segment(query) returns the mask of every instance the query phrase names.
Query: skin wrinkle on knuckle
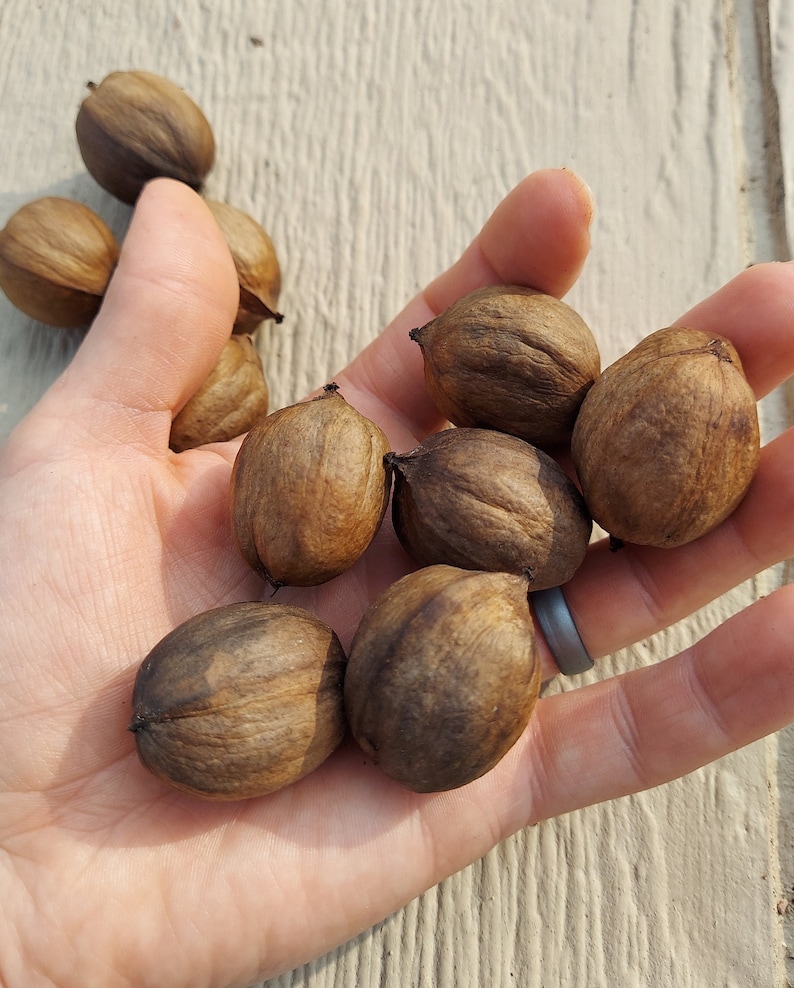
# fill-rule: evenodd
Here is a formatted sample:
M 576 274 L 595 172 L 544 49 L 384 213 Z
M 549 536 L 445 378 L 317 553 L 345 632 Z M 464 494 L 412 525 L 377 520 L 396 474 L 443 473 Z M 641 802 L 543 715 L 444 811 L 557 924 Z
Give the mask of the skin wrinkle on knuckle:
M 155 308 L 158 321 L 169 325 L 169 349 L 178 343 L 196 345 L 194 317 L 200 317 L 203 327 L 211 327 L 216 319 L 220 327 L 231 329 L 233 314 L 215 287 L 215 279 L 201 266 L 188 263 L 180 267 L 172 265 L 155 270 L 125 270 L 118 273 L 117 292 L 127 298 L 117 299 L 116 295 L 108 295 L 108 306 L 114 310 L 130 302 L 138 309 L 138 298 L 146 299 L 145 308 Z M 184 328 L 180 339 L 174 338 L 180 326 Z M 113 318 L 112 310 L 106 317 Z
M 659 773 L 648 756 L 653 747 L 647 744 L 642 727 L 642 720 L 635 709 L 631 691 L 626 688 L 626 679 L 615 681 L 615 686 L 610 692 L 608 703 L 615 736 L 620 742 L 620 753 L 624 762 L 623 767 L 611 766 L 613 777 L 623 780 L 623 792 L 634 792 L 647 790 L 659 782 Z
M 693 649 L 688 653 L 693 659 L 685 664 L 683 675 L 687 689 L 686 695 L 697 723 L 697 731 L 691 730 L 692 735 L 698 734 L 700 746 L 715 750 L 717 756 L 734 749 L 741 742 L 740 738 L 732 728 L 729 720 L 723 715 L 719 699 L 709 687 L 705 674 L 709 664 L 696 661 L 700 649 Z
M 627 560 L 639 592 L 635 597 L 633 607 L 641 604 L 648 616 L 648 620 L 640 622 L 634 617 L 634 625 L 656 629 L 665 627 L 668 623 L 665 615 L 666 607 L 664 590 L 658 585 L 651 567 L 646 566 L 640 558 L 629 550 L 624 557 Z
M 524 825 L 532 825 L 553 815 L 553 811 L 547 811 L 544 805 L 550 801 L 550 796 L 559 792 L 562 785 L 569 789 L 575 789 L 576 779 L 567 780 L 561 779 L 557 764 L 559 759 L 555 753 L 556 746 L 547 731 L 544 719 L 540 715 L 545 703 L 541 697 L 535 714 L 530 720 L 525 737 L 527 766 L 523 773 L 527 785 L 528 793 L 523 814 Z
M 732 552 L 733 556 L 743 558 L 748 561 L 742 568 L 742 575 L 752 576 L 762 572 L 766 567 L 776 564 L 784 557 L 780 551 L 775 551 L 771 561 L 767 554 L 762 554 L 754 545 L 734 513 L 723 523 L 725 536 L 731 543 L 733 548 Z

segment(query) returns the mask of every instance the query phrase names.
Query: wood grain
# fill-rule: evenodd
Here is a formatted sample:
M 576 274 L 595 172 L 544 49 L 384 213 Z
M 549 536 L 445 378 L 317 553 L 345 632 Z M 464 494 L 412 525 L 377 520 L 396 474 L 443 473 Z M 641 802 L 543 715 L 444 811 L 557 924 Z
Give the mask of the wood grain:
M 429 280 L 456 258 L 502 196 L 529 170 L 550 165 L 571 166 L 591 184 L 598 203 L 591 260 L 568 299 L 593 327 L 607 363 L 756 260 L 787 256 L 794 180 L 794 16 L 786 0 L 682 0 L 672 5 L 623 0 L 406 2 L 398 5 L 293 0 L 175 4 L 6 0 L 0 9 L 0 132 L 3 136 L 0 224 L 25 201 L 46 194 L 72 195 L 101 212 L 122 237 L 130 212 L 97 188 L 82 167 L 72 125 L 87 82 L 118 68 L 144 68 L 170 76 L 201 104 L 215 129 L 219 157 L 206 191 L 251 213 L 269 230 L 282 260 L 284 324 L 266 328 L 260 339 L 275 409 L 329 379 Z M 378 985 L 463 988 L 468 986 L 746 988 L 785 985 L 780 901 L 794 880 L 792 832 L 794 741 L 787 731 L 663 788 L 548 821 L 513 836 L 484 858 L 338 950 L 270 983 L 274 988 Z M 70 360 L 80 337 L 32 323 L 0 298 L 0 436 L 5 436 Z M 556 691 L 667 657 L 788 576 L 779 569 L 746 584 L 678 627 L 604 661 L 582 681 L 553 683 Z M 790 424 L 790 404 L 783 390 L 763 406 L 767 436 Z

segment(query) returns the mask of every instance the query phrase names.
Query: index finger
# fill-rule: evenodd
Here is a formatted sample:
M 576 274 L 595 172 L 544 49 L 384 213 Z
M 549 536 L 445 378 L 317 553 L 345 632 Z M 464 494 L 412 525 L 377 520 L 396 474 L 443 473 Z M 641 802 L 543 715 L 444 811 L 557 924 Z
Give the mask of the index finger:
M 531 173 L 505 197 L 457 262 L 413 299 L 384 331 L 335 379 L 347 398 L 355 393 L 354 405 L 377 420 L 382 420 L 384 411 L 398 420 L 400 436 L 393 428 L 392 443 L 401 440 L 404 445 L 437 429 L 444 421 L 425 390 L 421 349 L 407 337 L 410 330 L 429 321 L 455 300 L 482 286 L 501 283 L 525 285 L 559 297 L 570 289 L 584 265 L 590 246 L 589 229 L 594 211 L 592 196 L 586 184 L 568 169 L 549 169 Z

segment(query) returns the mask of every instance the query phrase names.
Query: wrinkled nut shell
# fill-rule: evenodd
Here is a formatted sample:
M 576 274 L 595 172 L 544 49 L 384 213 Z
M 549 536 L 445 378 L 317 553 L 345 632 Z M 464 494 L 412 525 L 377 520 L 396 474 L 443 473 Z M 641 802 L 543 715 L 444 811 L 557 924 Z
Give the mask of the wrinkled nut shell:
M 94 212 L 82 203 L 59 197 L 44 197 L 23 206 L 11 216 L 0 235 L 0 287 L 12 303 L 28 316 L 53 326 L 68 328 L 88 327 L 96 315 L 119 256 L 118 243 L 106 223 Z
M 344 688 L 346 716 L 358 745 L 388 776 L 407 788 L 419 792 L 445 791 L 463 786 L 491 770 L 518 740 L 530 717 L 540 689 L 540 668 L 524 578 L 508 574 L 467 571 L 441 565 L 423 568 L 397 581 L 372 604 L 362 619 L 351 646 Z
M 453 424 L 465 427 L 488 427 L 517 436 L 539 447 L 552 448 L 569 441 L 579 407 L 600 371 L 600 354 L 591 330 L 572 308 L 556 298 L 523 287 L 499 285 L 482 288 L 457 301 L 429 323 L 412 331 L 409 336 L 420 345 L 424 357 L 426 388 L 439 409 Z
M 284 316 L 276 309 L 281 288 L 281 269 L 271 237 L 258 222 L 242 211 L 225 203 L 207 199 L 205 200 L 223 235 L 234 261 L 240 288 L 240 299 L 234 328 L 235 332 L 249 332 L 264 320 L 272 319 L 279 324 Z
M 594 519 L 616 540 L 644 545 L 671 547 L 685 544 L 707 533 L 732 513 L 746 493 L 759 461 L 760 441 L 756 400 L 743 372 L 739 355 L 727 339 L 685 328 L 667 328 L 652 334 L 605 370 L 584 401 L 573 435 L 572 454 L 587 505 Z
M 300 779 L 322 763 L 338 746 L 346 732 L 343 704 L 344 651 L 334 633 L 311 614 L 300 608 L 270 603 L 249 602 L 217 608 L 191 618 L 161 640 L 143 661 L 134 683 L 132 724 L 139 757 L 149 771 L 179 790 L 204 799 L 235 800 L 271 793 Z
M 87 170 L 104 189 L 126 203 L 133 204 L 146 182 L 157 177 L 170 177 L 200 190 L 214 162 L 215 142 L 211 127 L 202 111 L 182 89 L 164 77 L 146 71 L 118 71 L 110 74 L 97 86 L 90 84 L 91 92 L 82 102 L 76 121 L 76 132 L 79 148 Z
M 444 563 L 468 569 L 510 572 L 527 576 L 534 591 L 567 583 L 583 561 L 593 527 L 581 494 L 559 465 L 546 453 L 515 437 L 485 429 L 453 428 L 431 436 L 408 454 L 386 456 L 394 472 L 392 514 L 395 531 L 404 548 L 422 565 Z
M 268 414 L 269 393 L 261 360 L 249 335 L 232 336 L 226 343 L 216 365 L 196 392 L 173 420 L 170 435 L 170 447 L 177 452 L 213 442 L 223 442 L 244 434 L 258 421 Z
M 392 477 L 382 461 L 390 446 L 382 430 L 345 401 L 332 384 L 317 398 L 278 410 L 256 424 L 244 439 L 232 470 L 230 502 L 232 529 L 237 545 L 248 564 L 273 586 L 308 586 L 323 583 L 344 572 L 362 555 L 378 531 L 388 503 Z

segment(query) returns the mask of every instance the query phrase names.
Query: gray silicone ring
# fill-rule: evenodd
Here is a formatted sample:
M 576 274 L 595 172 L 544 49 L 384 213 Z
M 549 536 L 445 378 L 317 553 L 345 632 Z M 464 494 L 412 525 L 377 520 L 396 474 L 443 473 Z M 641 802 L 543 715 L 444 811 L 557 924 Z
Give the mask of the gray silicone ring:
M 594 666 L 594 662 L 584 645 L 574 622 L 561 588 L 554 588 L 533 592 L 530 597 L 536 618 L 545 637 L 550 651 L 561 673 L 568 676 L 586 672 Z

